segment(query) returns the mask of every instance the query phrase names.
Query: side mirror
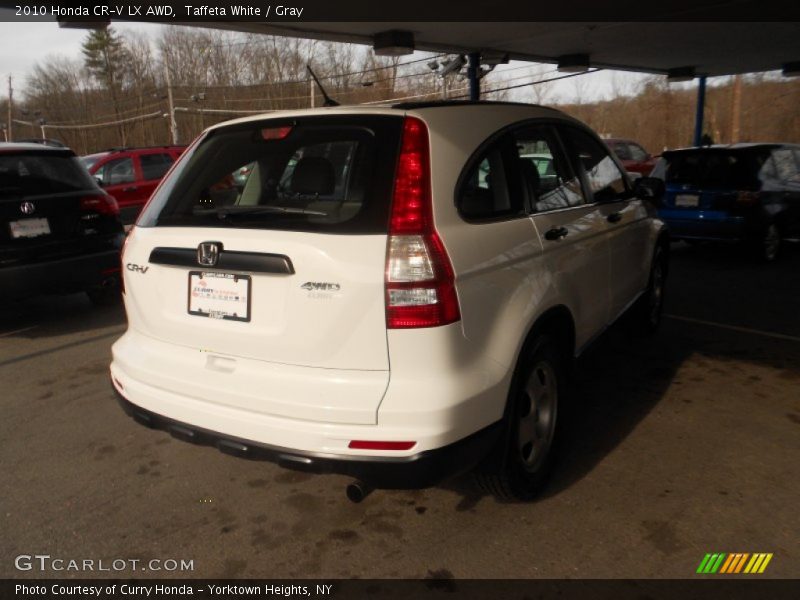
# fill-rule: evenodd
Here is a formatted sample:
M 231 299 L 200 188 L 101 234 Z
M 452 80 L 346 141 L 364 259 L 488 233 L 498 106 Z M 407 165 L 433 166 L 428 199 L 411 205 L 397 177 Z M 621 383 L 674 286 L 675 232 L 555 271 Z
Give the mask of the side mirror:
M 100 177 L 96 177 L 94 178 L 99 187 L 103 187 L 104 185 L 103 181 Z
M 665 185 L 663 180 L 653 177 L 639 177 L 634 182 L 634 193 L 637 197 L 657 202 L 664 196 L 665 190 Z

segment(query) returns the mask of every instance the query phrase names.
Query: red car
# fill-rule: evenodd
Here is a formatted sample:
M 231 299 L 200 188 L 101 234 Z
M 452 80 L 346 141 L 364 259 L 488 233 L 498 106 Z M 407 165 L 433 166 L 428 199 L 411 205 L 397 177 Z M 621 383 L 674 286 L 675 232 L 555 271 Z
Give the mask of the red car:
M 125 224 L 133 223 L 155 188 L 174 162 L 185 150 L 186 146 L 160 146 L 158 147 L 128 148 L 111 149 L 107 151 L 81 157 L 81 161 L 102 187 L 117 200 L 122 220 Z
M 618 138 L 610 138 L 604 140 L 609 147 L 621 161 L 626 171 L 633 173 L 638 173 L 644 176 L 648 176 L 652 170 L 656 163 L 656 158 L 651 155 L 640 145 L 636 142 L 631 140 Z

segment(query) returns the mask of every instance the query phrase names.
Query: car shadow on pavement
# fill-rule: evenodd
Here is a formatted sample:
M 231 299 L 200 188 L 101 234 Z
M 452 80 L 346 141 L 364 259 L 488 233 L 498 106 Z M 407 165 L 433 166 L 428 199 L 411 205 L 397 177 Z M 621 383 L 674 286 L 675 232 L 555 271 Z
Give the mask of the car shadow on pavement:
M 121 301 L 116 305 L 99 307 L 93 305 L 85 294 L 68 294 L 66 295 L 38 296 L 14 301 L 7 301 L 0 304 L 0 339 L 10 340 L 15 338 L 34 339 L 61 336 L 118 326 L 123 327 L 126 323 L 124 309 Z
M 672 269 L 668 287 L 664 321 L 658 333 L 650 338 L 634 337 L 625 330 L 624 321 L 612 327 L 587 350 L 577 362 L 570 388 L 569 420 L 556 468 L 548 486 L 539 499 L 545 499 L 559 494 L 582 479 L 627 438 L 664 398 L 670 388 L 676 385 L 674 402 L 692 402 L 681 394 L 680 386 L 702 378 L 702 373 L 695 373 L 687 380 L 677 372 L 686 367 L 703 371 L 705 361 L 724 364 L 728 363 L 772 367 L 785 379 L 800 382 L 800 313 L 797 309 L 797 300 L 800 296 L 800 250 L 791 247 L 777 264 L 760 264 L 738 248 L 720 246 L 694 247 L 674 243 Z M 447 482 L 441 486 L 462 496 L 456 510 L 469 510 L 487 495 L 478 489 L 471 476 L 465 475 Z M 723 395 L 737 389 L 732 382 L 729 389 L 708 390 L 709 394 Z

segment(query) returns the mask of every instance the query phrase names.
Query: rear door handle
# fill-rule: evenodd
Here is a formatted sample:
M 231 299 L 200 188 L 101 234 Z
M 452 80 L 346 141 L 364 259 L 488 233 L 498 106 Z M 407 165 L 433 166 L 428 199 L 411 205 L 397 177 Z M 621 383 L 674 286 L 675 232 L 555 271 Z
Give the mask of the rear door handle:
M 121 190 L 124 192 L 132 192 L 137 190 L 139 188 L 136 186 L 129 186 L 131 187 L 126 187 Z
M 612 213 L 607 216 L 607 221 L 611 223 L 617 223 L 621 221 L 622 219 L 622 214 L 619 212 L 614 212 L 616 213 Z
M 558 240 L 567 236 L 569 232 L 567 228 L 562 226 L 550 229 L 545 234 L 545 239 L 552 241 Z

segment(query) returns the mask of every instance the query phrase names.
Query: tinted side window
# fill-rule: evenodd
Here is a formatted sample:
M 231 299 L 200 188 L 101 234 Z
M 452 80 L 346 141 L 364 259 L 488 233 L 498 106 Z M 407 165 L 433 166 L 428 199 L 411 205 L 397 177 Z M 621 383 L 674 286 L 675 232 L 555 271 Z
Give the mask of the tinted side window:
M 112 185 L 132 182 L 135 180 L 135 176 L 132 158 L 125 157 L 109 161 L 98 169 L 95 173 L 95 177 L 99 178 L 104 185 Z
M 631 152 L 628 144 L 620 142 L 612 145 L 611 147 L 614 152 L 620 160 L 631 160 L 632 158 Z
M 641 162 L 647 160 L 647 153 L 641 147 L 636 144 L 630 144 L 629 146 L 630 150 L 630 154 L 633 160 Z
M 587 133 L 574 127 L 563 127 L 561 131 L 570 154 L 577 168 L 584 172 L 594 202 L 604 202 L 625 198 L 628 193 L 627 183 L 624 175 L 613 160 L 604 146 L 598 141 Z
M 505 139 L 487 150 L 474 162 L 462 179 L 457 199 L 457 206 L 462 216 L 468 219 L 482 219 L 501 218 L 507 216 L 513 216 L 522 213 L 522 199 L 518 193 L 514 193 L 509 189 L 509 185 L 504 157 L 506 145 Z
M 146 180 L 160 179 L 167 172 L 173 161 L 169 154 L 157 153 L 159 154 L 144 154 L 140 156 L 140 161 L 143 179 Z
M 542 212 L 582 205 L 584 200 L 578 178 L 574 177 L 559 151 L 559 145 L 552 129 L 546 126 L 527 128 L 515 134 L 517 165 L 532 208 L 533 212 Z

